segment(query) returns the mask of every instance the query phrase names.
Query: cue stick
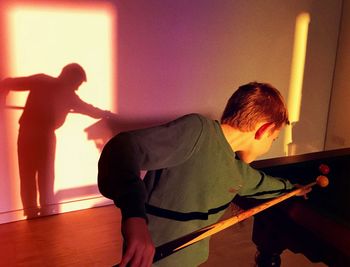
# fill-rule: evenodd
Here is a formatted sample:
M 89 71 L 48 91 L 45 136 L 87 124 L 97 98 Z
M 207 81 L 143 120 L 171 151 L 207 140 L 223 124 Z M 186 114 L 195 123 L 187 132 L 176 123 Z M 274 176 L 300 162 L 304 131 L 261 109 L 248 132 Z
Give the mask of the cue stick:
M 153 262 L 159 261 L 159 260 L 164 258 L 193 244 L 198 242 L 203 239 L 219 232 L 256 214 L 291 197 L 303 192 L 303 191 L 308 189 L 317 184 L 321 187 L 325 187 L 328 186 L 328 177 L 321 175 L 317 177 L 316 181 L 301 187 L 290 192 L 282 195 L 269 201 L 247 210 L 237 215 L 231 217 L 227 219 L 213 224 L 195 231 L 191 233 L 156 247 Z M 118 267 L 119 264 L 112 266 L 114 267 Z

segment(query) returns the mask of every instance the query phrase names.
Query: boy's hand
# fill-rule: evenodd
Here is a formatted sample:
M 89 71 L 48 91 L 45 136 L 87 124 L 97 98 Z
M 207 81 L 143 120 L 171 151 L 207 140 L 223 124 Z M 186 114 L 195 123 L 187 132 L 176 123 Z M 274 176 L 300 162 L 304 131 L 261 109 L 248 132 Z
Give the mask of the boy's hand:
M 306 187 L 308 188 L 304 188 L 301 192 L 296 195 L 297 196 L 302 196 L 305 198 L 303 199 L 308 199 L 308 198 L 307 194 L 313 189 L 310 187 Z M 295 188 L 303 188 L 303 186 L 298 184 L 294 184 Z
M 155 251 L 155 248 L 148 229 L 145 218 L 133 217 L 127 219 L 123 224 L 123 233 L 126 244 L 126 250 L 122 258 L 122 260 L 119 266 L 122 267 L 150 267 L 152 264 Z

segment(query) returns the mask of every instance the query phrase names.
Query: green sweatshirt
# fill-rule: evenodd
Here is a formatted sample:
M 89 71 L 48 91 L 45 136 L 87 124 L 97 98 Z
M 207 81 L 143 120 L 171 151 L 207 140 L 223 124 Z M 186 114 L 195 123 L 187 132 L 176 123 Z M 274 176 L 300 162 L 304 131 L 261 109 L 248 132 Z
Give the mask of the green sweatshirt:
M 99 169 L 98 182 L 101 193 L 114 201 L 121 210 L 123 219 L 131 217 L 143 217 L 148 219 L 148 225 L 154 242 L 157 246 L 216 222 L 222 215 L 225 209 L 236 195 L 263 198 L 274 197 L 293 187 L 287 180 L 271 177 L 250 167 L 250 166 L 239 160 L 223 135 L 219 122 L 209 119 L 197 114 L 190 114 L 164 125 L 151 128 L 122 133 L 111 139 L 103 150 L 99 163 Z M 205 239 L 157 262 L 153 266 L 176 267 L 194 267 L 205 261 L 208 256 L 208 246 L 209 240 Z M 148 170 L 144 180 L 140 179 L 140 170 Z

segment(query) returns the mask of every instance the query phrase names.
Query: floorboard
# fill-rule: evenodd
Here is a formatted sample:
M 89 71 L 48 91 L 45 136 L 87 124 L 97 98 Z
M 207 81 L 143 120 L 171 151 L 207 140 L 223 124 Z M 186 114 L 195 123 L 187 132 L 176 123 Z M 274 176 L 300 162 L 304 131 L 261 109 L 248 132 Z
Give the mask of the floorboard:
M 79 211 L 5 224 L 0 225 L 0 248 L 1 254 L 0 267 L 53 267 L 84 266 L 109 267 L 120 261 L 121 254 L 122 240 L 120 233 L 120 211 L 113 206 L 106 206 Z M 210 247 L 210 255 L 208 261 L 200 267 L 222 267 L 226 266 L 249 267 L 254 266 L 255 247 L 251 240 L 252 219 L 246 220 L 212 237 Z M 310 262 L 302 255 L 298 255 L 287 251 L 282 256 L 283 267 L 291 267 L 326 266 L 322 264 L 314 264 Z

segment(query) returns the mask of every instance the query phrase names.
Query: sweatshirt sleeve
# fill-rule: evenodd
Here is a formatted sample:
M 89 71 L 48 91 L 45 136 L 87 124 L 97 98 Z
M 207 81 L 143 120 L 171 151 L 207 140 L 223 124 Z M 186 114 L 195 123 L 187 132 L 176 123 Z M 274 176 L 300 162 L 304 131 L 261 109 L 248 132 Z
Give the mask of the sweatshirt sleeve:
M 293 189 L 295 187 L 286 179 L 277 177 L 273 177 L 268 175 L 261 171 L 259 171 L 242 162 L 241 165 L 243 176 L 244 182 L 242 187 L 240 191 L 239 190 L 239 195 L 247 197 L 255 198 L 260 199 L 271 198 L 276 197 Z
M 147 197 L 146 187 L 140 177 L 140 170 L 155 170 L 177 165 L 189 158 L 194 150 L 202 131 L 202 122 L 199 115 L 192 114 L 187 115 L 169 123 L 160 126 L 139 130 L 121 133 L 111 139 L 104 148 L 100 157 L 98 167 L 98 183 L 99 189 L 102 195 L 113 200 L 117 207 L 121 209 L 122 215 L 124 220 L 130 217 L 143 217 L 147 219 L 145 209 L 145 204 Z

